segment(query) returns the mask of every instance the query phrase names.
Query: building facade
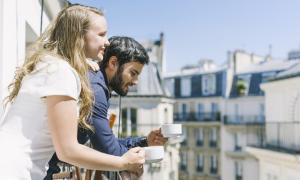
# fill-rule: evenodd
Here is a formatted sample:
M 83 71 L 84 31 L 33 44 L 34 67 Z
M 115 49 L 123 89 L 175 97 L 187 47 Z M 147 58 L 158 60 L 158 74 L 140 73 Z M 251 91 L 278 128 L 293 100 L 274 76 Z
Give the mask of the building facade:
M 174 109 L 174 122 L 183 124 L 183 137 L 180 148 L 179 179 L 213 179 L 220 179 L 221 165 L 220 151 L 221 143 L 220 131 L 222 114 L 224 107 L 224 101 L 226 72 L 223 67 L 219 67 L 213 64 L 211 60 L 201 60 L 198 66 L 194 66 L 191 68 L 185 69 L 178 73 L 165 76 L 164 81 L 165 85 L 175 100 Z
M 275 76 L 279 73 L 295 65 L 298 61 L 282 60 L 277 60 L 273 59 L 269 56 L 260 56 L 239 50 L 232 52 L 228 52 L 228 60 L 224 66 L 218 66 L 207 60 L 200 62 L 198 66 L 187 66 L 181 72 L 165 76 L 164 81 L 165 85 L 175 100 L 174 107 L 174 121 L 183 124 L 185 137 L 181 143 L 180 152 L 180 156 L 179 175 L 180 179 L 211 179 L 234 180 L 250 180 L 259 178 L 259 169 L 257 158 L 245 150 L 248 145 L 259 145 L 263 143 L 262 137 L 265 130 L 265 100 L 264 93 L 260 88 L 260 84 Z
M 300 136 L 299 132 L 300 124 L 300 99 L 299 101 L 300 93 L 300 85 L 299 87 L 300 79 L 300 65 L 298 61 L 291 68 L 276 75 L 276 77 L 262 84 L 261 86 L 265 93 L 266 118 L 265 129 L 263 137 L 264 141 L 258 146 L 252 146 L 251 144 L 247 147 L 247 151 L 255 156 L 259 161 L 259 180 L 296 180 L 300 178 L 300 163 L 299 159 L 300 151 Z

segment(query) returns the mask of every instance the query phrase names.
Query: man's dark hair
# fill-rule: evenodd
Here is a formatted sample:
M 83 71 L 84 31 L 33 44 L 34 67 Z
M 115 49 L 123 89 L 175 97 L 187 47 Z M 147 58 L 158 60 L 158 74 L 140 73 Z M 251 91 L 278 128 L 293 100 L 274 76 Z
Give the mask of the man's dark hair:
M 124 64 L 132 61 L 136 61 L 141 63 L 142 64 L 148 64 L 149 62 L 149 57 L 144 47 L 138 42 L 132 38 L 128 37 L 120 36 L 114 36 L 110 38 L 109 39 L 110 44 L 109 46 L 105 48 L 104 56 L 102 61 L 101 63 L 101 67 L 104 68 L 107 66 L 109 60 L 112 56 L 116 56 L 117 58 L 119 67 L 120 67 Z

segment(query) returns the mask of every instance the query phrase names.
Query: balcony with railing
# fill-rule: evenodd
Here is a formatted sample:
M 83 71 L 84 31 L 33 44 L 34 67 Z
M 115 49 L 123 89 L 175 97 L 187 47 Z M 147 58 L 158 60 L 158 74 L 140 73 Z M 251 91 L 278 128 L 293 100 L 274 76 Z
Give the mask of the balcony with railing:
M 264 133 L 260 133 L 260 139 L 261 139 L 260 143 L 254 145 L 254 144 L 247 142 L 248 147 L 249 146 L 273 150 L 276 151 L 285 152 L 295 154 L 300 154 L 300 122 L 269 122 L 265 123 Z
M 191 112 L 187 113 L 174 113 L 174 121 L 181 122 L 209 122 L 220 121 L 221 117 L 221 116 L 220 112 L 206 112 L 202 113 L 194 112 Z
M 265 121 L 265 116 L 261 115 L 224 115 L 224 124 L 227 125 L 242 125 L 246 124 L 251 125 L 256 125 L 263 124 Z

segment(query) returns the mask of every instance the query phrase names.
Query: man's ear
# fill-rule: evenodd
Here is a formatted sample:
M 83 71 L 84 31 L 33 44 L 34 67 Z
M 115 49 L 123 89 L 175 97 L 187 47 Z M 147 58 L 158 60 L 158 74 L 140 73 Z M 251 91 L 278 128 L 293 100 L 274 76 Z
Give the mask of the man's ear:
M 109 69 L 113 71 L 117 69 L 118 67 L 118 61 L 116 56 L 112 56 L 109 58 L 108 67 Z

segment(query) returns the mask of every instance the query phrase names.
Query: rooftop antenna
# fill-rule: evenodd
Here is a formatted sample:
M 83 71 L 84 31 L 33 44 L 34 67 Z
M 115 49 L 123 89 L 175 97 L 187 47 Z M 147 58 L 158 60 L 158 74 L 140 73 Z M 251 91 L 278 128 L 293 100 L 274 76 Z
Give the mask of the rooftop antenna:
M 269 51 L 268 54 L 270 58 L 272 55 L 272 46 L 273 45 L 269 44 Z

